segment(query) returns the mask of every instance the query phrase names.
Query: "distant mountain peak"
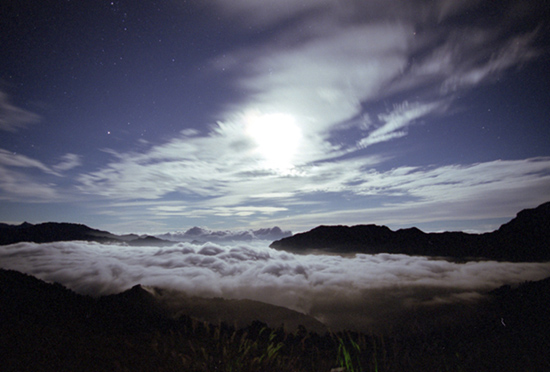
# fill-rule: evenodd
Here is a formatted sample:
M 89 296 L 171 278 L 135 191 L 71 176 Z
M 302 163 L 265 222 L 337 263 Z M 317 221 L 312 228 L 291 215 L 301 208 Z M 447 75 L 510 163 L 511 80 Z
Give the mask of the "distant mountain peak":
M 266 228 L 243 230 L 212 230 L 207 228 L 195 226 L 185 231 L 179 231 L 156 235 L 157 237 L 168 240 L 182 242 L 191 242 L 195 241 L 204 242 L 208 241 L 213 242 L 249 241 L 258 240 L 266 240 L 273 241 L 292 235 L 291 231 L 284 231 L 279 227 Z

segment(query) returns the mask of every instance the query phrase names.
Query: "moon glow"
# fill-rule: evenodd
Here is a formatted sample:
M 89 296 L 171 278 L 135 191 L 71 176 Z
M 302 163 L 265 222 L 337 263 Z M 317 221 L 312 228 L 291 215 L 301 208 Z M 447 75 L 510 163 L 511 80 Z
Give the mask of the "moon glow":
M 295 118 L 291 115 L 282 113 L 260 114 L 255 113 L 246 115 L 246 132 L 253 140 L 257 146 L 256 149 L 263 161 L 263 165 L 267 168 L 282 171 L 290 171 L 295 165 L 297 152 L 299 147 L 302 136 L 301 130 L 297 124 Z

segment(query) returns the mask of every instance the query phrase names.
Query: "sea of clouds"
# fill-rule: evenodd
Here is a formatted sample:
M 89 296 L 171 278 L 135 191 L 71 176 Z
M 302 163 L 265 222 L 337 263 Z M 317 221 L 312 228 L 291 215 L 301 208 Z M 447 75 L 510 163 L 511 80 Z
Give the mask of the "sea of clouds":
M 121 292 L 137 284 L 166 288 L 184 292 L 189 296 L 219 297 L 235 299 L 251 299 L 286 307 L 312 315 L 334 328 L 364 328 L 373 322 L 391 318 L 412 307 L 474 302 L 483 297 L 486 292 L 503 285 L 538 280 L 550 276 L 550 263 L 514 263 L 489 261 L 453 262 L 425 257 L 394 254 L 361 254 L 345 256 L 320 254 L 298 255 L 268 248 L 268 241 L 226 245 L 207 243 L 201 245 L 178 243 L 168 247 L 132 247 L 121 245 L 108 245 L 91 242 L 73 241 L 40 244 L 25 242 L 0 247 L 0 268 L 20 271 L 49 282 L 57 282 L 79 293 L 96 296 Z

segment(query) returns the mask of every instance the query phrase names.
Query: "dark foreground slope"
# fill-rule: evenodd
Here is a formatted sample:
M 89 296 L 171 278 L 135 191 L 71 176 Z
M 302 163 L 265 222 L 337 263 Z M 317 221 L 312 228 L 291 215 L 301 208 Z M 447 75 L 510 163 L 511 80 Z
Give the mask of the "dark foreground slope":
M 308 232 L 298 234 L 273 242 L 270 247 L 278 249 L 304 253 L 313 250 L 338 253 L 399 253 L 413 255 L 442 256 L 463 259 L 476 257 L 501 260 L 522 261 L 545 261 L 550 260 L 550 201 L 534 209 L 527 209 L 519 212 L 515 218 L 491 233 L 479 234 L 471 234 L 460 232 L 425 233 L 416 228 L 402 229 L 394 231 L 385 226 L 370 225 L 344 226 L 320 226 Z
M 150 236 L 140 236 L 132 234 L 128 235 L 116 235 L 106 231 L 97 230 L 81 224 L 48 222 L 34 225 L 26 222 L 19 225 L 0 224 L 0 245 L 5 245 L 20 242 L 28 242 L 43 243 L 59 241 L 71 241 L 76 240 L 89 241 L 93 241 L 101 243 L 125 243 L 131 245 L 170 245 L 174 243 Z
M 0 270 L 0 371 L 267 371 L 326 371 L 349 364 L 349 370 L 378 371 L 548 371 L 550 366 L 550 279 L 521 285 L 517 288 L 504 287 L 492 292 L 487 301 L 478 304 L 474 312 L 455 314 L 461 320 L 450 326 L 427 326 L 413 321 L 408 328 L 384 335 L 366 335 L 350 332 L 315 334 L 301 328 L 293 332 L 269 328 L 264 323 L 254 322 L 240 330 L 224 324 L 207 324 L 183 315 L 175 319 L 167 316 L 166 308 L 158 304 L 151 293 L 138 286 L 120 294 L 97 299 L 78 295 L 58 285 L 45 283 L 32 277 L 13 271 Z
M 223 331 L 228 342 L 232 336 L 236 354 L 239 350 L 239 342 L 249 342 L 246 335 L 253 331 L 257 334 L 264 328 L 280 328 L 279 332 L 295 332 L 306 327 L 323 333 L 328 329 L 321 323 L 310 317 L 292 310 L 255 301 L 190 298 L 183 294 L 137 285 L 122 293 L 95 298 L 79 295 L 58 284 L 49 284 L 31 276 L 14 271 L 0 269 L 0 371 L 82 371 L 121 370 L 144 371 L 185 370 L 186 363 L 176 351 L 185 352 L 189 361 L 197 359 L 197 355 Z M 208 370 L 200 367 L 195 370 Z M 270 331 L 264 331 L 268 337 Z

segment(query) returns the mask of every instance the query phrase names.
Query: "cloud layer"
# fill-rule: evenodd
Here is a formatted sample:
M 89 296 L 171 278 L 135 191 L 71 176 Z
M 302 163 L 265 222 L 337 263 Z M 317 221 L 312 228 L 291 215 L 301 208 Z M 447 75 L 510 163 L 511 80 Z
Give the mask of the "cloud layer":
M 474 301 L 482 297 L 480 293 L 507 284 L 541 279 L 550 275 L 550 263 L 501 263 L 486 261 L 458 263 L 412 256 L 383 254 L 344 257 L 331 255 L 296 255 L 251 244 L 224 246 L 208 243 L 198 246 L 187 243 L 179 243 L 171 247 L 126 247 L 84 242 L 61 242 L 44 244 L 22 243 L 0 247 L 1 268 L 18 270 L 48 281 L 60 283 L 80 293 L 95 295 L 117 293 L 138 284 L 174 289 L 195 296 L 253 299 L 309 313 L 333 327 L 368 327 L 373 321 L 383 319 L 382 315 L 401 313 L 413 306 L 427 306 L 439 304 Z

